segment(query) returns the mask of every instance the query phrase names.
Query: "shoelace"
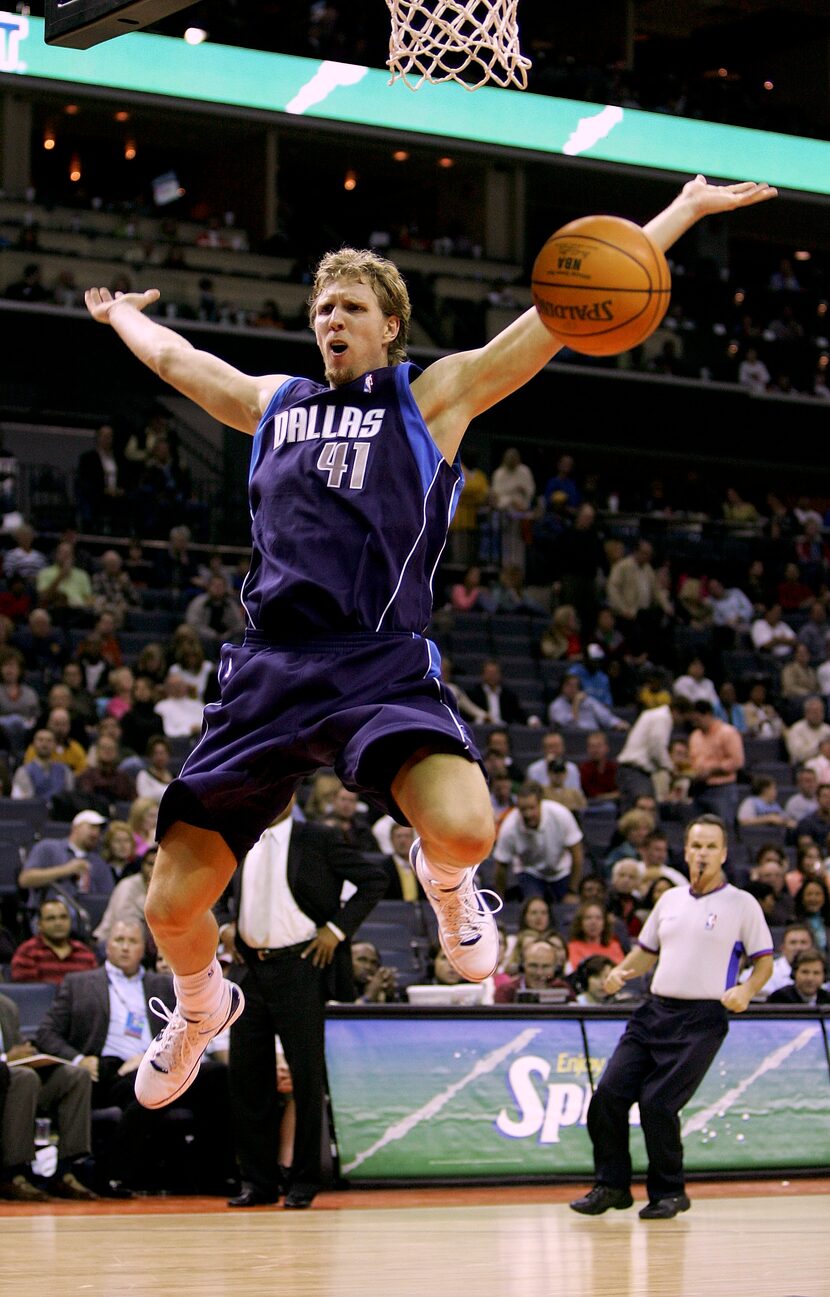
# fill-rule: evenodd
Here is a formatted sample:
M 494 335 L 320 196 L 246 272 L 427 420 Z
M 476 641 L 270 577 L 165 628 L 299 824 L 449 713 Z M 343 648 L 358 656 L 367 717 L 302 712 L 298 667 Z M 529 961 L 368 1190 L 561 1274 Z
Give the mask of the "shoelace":
M 148 1001 L 148 1006 L 155 1015 L 163 1020 L 166 1024 L 157 1041 L 156 1061 L 163 1056 L 168 1070 L 175 1070 L 182 1057 L 188 1031 L 196 1025 L 188 1022 L 177 1009 L 171 1011 L 165 1003 L 157 997 L 151 997 Z
M 478 903 L 478 898 L 492 898 L 496 903 L 494 907 L 487 904 L 486 908 L 492 914 L 498 913 L 503 907 L 502 897 L 490 889 L 476 890 L 470 877 L 464 880 L 457 891 L 441 891 L 442 910 L 446 911 L 448 922 L 461 945 L 469 943 L 481 935 L 482 908 Z

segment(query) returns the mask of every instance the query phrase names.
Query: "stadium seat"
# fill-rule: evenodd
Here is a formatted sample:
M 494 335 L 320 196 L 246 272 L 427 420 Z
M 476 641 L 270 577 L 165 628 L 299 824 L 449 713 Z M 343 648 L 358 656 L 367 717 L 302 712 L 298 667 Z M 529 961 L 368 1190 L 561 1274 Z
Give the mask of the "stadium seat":
M 13 982 L 1 984 L 0 993 L 15 1001 L 19 1011 L 21 1035 L 25 1038 L 35 1035 L 45 1014 L 51 1005 L 58 988 L 52 983 L 30 983 Z

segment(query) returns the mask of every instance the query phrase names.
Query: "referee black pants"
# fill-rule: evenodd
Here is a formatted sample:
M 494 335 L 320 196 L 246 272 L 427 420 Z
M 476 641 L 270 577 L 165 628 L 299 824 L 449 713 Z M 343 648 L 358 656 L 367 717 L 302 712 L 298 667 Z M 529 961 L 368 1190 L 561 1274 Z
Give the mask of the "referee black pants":
M 265 1193 L 277 1193 L 279 1186 L 278 1146 L 281 1106 L 276 1087 L 275 1035 L 279 1035 L 291 1075 L 296 1114 L 296 1128 L 291 1181 L 295 1185 L 320 1187 L 325 1079 L 324 1035 L 325 1025 L 325 972 L 299 956 L 305 942 L 268 961 L 250 960 L 242 984 L 246 1000 L 245 1011 L 231 1028 L 229 1067 L 234 1140 L 242 1181 Z
M 588 1109 L 588 1130 L 592 1141 L 597 1183 L 622 1190 L 630 1185 L 632 1170 L 629 1149 L 629 1111 L 634 1101 L 639 1103 L 641 1124 L 648 1156 L 647 1190 L 650 1202 L 684 1192 L 683 1154 L 680 1132 L 679 1112 L 697 1090 L 728 1031 L 727 1012 L 717 1000 L 691 1001 L 653 996 L 635 1012 L 606 1067 Z

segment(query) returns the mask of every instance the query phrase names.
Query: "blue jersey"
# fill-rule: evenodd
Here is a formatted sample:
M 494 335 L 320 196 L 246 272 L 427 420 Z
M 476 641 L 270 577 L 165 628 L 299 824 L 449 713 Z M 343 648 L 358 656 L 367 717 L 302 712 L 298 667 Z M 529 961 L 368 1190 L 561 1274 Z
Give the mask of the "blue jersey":
M 460 462 L 447 463 L 429 433 L 410 389 L 418 368 L 408 363 L 369 372 L 335 390 L 302 378 L 289 378 L 272 397 L 255 434 L 249 482 L 253 556 L 241 595 L 249 627 L 277 641 L 313 634 L 362 631 L 423 633 L 431 617 L 433 580 L 463 482 Z

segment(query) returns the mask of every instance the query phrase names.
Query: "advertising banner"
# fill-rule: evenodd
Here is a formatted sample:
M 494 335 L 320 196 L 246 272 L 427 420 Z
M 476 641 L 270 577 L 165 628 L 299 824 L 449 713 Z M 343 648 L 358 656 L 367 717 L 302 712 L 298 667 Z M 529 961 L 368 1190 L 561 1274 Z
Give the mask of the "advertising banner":
M 592 1174 L 592 1155 L 585 1123 L 592 1090 L 626 1025 L 624 1019 L 600 1019 L 573 1017 L 527 1016 L 505 1018 L 466 1015 L 461 1011 L 451 1018 L 343 1016 L 327 1022 L 327 1061 L 342 1175 L 349 1180 L 475 1179 Z M 729 1035 L 699 1090 L 681 1116 L 687 1167 L 690 1171 L 756 1171 L 781 1167 L 830 1167 L 830 1079 L 822 1025 L 818 1019 L 780 1019 L 732 1020 Z M 636 1171 L 645 1170 L 645 1152 L 636 1107 L 632 1112 L 632 1153 Z

